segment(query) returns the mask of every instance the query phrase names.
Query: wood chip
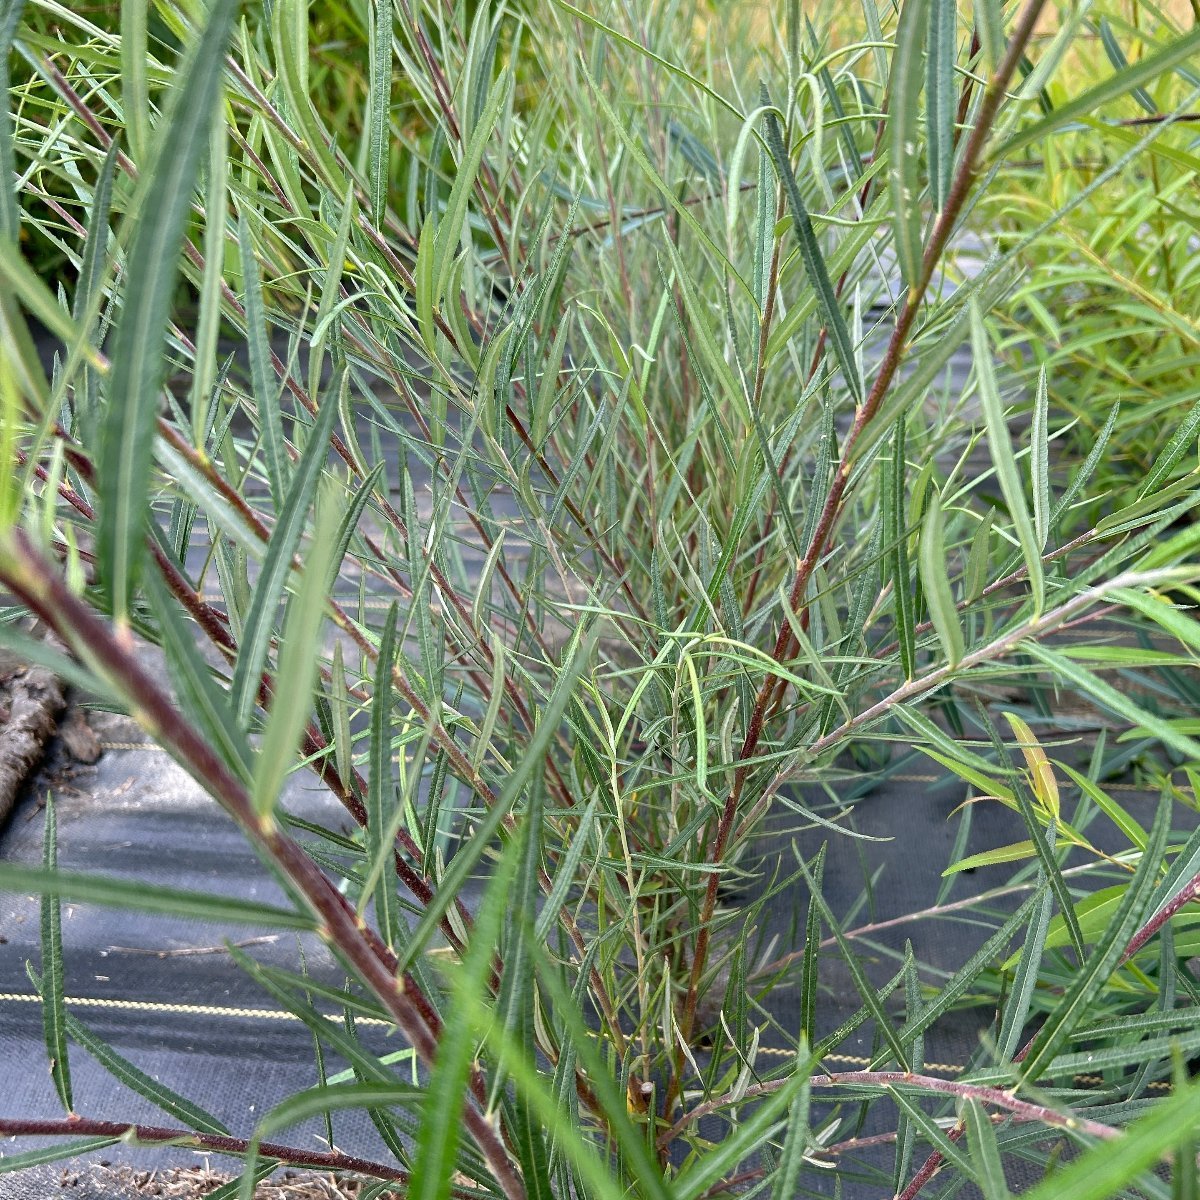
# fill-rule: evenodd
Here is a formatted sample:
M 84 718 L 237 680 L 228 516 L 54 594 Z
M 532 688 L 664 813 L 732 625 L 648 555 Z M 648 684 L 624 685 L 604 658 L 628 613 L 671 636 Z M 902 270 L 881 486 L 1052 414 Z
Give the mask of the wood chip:
M 87 721 L 83 712 L 77 708 L 72 708 L 65 719 L 60 723 L 58 732 L 69 754 L 78 762 L 87 765 L 95 764 L 102 754 L 102 748 L 99 740 Z
M 8 714 L 0 727 L 0 822 L 7 816 L 23 783 L 42 760 L 45 744 L 55 731 L 55 722 L 65 703 L 60 681 L 47 669 L 8 662 L 0 674 L 0 709 Z

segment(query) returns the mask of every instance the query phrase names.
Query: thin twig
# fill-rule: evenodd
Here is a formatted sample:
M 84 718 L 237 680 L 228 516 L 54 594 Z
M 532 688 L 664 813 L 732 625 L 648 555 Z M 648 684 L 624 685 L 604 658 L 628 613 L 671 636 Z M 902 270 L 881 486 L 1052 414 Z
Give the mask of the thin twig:
M 191 1130 L 93 1119 L 74 1115 L 66 1118 L 46 1119 L 17 1119 L 0 1117 L 0 1134 L 11 1137 L 35 1137 L 60 1136 L 129 1138 L 137 1142 L 154 1145 L 168 1144 L 173 1146 L 237 1155 L 246 1155 L 255 1144 L 249 1139 Z M 275 1142 L 259 1142 L 256 1148 L 260 1157 L 295 1166 L 339 1171 L 408 1184 L 408 1173 L 396 1168 L 338 1151 L 312 1151 Z
M 919 279 L 913 281 L 871 389 L 857 412 L 844 446 L 842 462 L 833 479 L 808 548 L 797 567 L 788 602 L 793 612 L 801 613 L 808 584 L 821 558 L 841 510 L 852 467 L 854 448 L 880 410 L 898 372 L 919 308 L 973 184 L 976 168 L 1011 80 L 1046 0 L 1030 0 L 1019 19 L 1003 59 L 985 88 L 974 127 L 967 141 L 943 207 L 926 246 Z M 775 676 L 767 675 L 756 698 L 739 755 L 740 764 L 718 822 L 708 861 L 720 863 L 731 835 L 749 768 L 763 731 L 766 713 L 775 691 Z M 692 1036 L 700 984 L 706 967 L 713 914 L 716 907 L 720 873 L 714 872 L 710 877 L 700 910 L 695 950 L 681 1025 L 682 1037 Z M 784 663 L 794 641 L 790 624 L 783 621 L 772 655 L 777 663 Z
M 888 1091 L 895 1089 L 947 1095 L 974 1100 L 1009 1113 L 1017 1120 L 1040 1123 L 1105 1140 L 1122 1137 L 1120 1129 L 1093 1120 L 1064 1113 L 1047 1106 L 1018 1098 L 1013 1092 L 997 1087 L 907 1072 L 885 1071 L 851 1071 L 818 1074 L 811 1077 L 808 1084 L 814 1088 L 867 1087 Z M 698 1104 L 658 1137 L 659 1145 L 667 1145 L 696 1121 L 728 1105 L 775 1092 L 790 1082 L 790 1076 L 753 1085 L 738 1092 L 731 1092 Z
M 316 932 L 358 975 L 382 1003 L 423 1061 L 431 1065 L 436 1057 L 441 1026 L 436 1011 L 410 973 L 395 974 L 396 958 L 297 842 L 281 831 L 271 814 L 258 813 L 244 785 L 216 753 L 213 747 L 177 710 L 165 692 L 111 630 L 65 584 L 23 531 L 13 530 L 0 551 L 0 578 L 30 611 L 35 613 L 125 698 L 140 724 L 178 760 L 236 821 L 250 841 L 272 859 L 315 918 Z M 525 1190 L 495 1126 L 471 1097 L 464 1106 L 463 1122 L 508 1200 L 525 1200 Z

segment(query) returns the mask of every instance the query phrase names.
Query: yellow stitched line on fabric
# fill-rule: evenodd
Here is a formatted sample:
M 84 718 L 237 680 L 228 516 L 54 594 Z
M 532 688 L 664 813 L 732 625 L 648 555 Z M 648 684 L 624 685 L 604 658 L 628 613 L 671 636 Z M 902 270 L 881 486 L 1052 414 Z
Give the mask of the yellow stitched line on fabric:
M 869 1066 L 872 1060 L 864 1056 L 830 1053 L 822 1056 L 821 1061 L 833 1062 L 856 1066 Z M 965 1068 L 961 1064 L 925 1063 L 923 1069 L 951 1075 L 961 1074 Z M 775 1047 L 759 1047 L 758 1053 L 786 1057 L 794 1057 L 794 1051 Z
M 822 1056 L 821 1061 L 839 1063 L 854 1066 L 870 1067 L 872 1059 L 862 1056 L 830 1053 Z M 964 1066 L 956 1064 L 934 1063 L 926 1063 L 922 1070 L 951 1075 L 959 1075 L 965 1070 Z M 757 1053 L 785 1057 L 794 1057 L 794 1051 L 775 1047 L 760 1047 Z M 1106 1083 L 1102 1076 L 1095 1075 L 1076 1075 L 1074 1079 L 1076 1083 L 1099 1085 Z M 1152 1081 L 1146 1086 L 1156 1090 L 1170 1090 L 1172 1085 L 1164 1081 Z
M 67 996 L 64 1003 L 81 1007 L 186 1015 L 232 1017 L 268 1020 L 300 1021 L 295 1014 L 281 1010 L 195 1005 L 110 998 L 81 997 Z M 0 993 L 0 1002 L 29 1003 L 40 1003 L 41 998 L 36 994 L 12 993 Z M 383 1019 L 355 1016 L 355 1024 L 393 1028 L 394 1024 Z M 333 1021 L 342 1019 L 334 1014 L 320 1014 Z
M 67 996 L 64 1003 L 81 1007 L 189 1015 L 231 1017 L 299 1022 L 299 1018 L 292 1013 L 280 1010 L 180 1004 L 109 998 L 79 997 Z M 872 1060 L 863 1056 L 830 1053 L 823 1056 L 824 1061 L 869 1067 Z M 0 1002 L 41 1003 L 41 998 L 36 994 L 0 993 Z M 962 1074 L 964 1067 L 958 1064 L 926 1063 L 923 1069 L 950 1075 Z M 392 1023 L 379 1018 L 355 1017 L 356 1025 L 395 1028 Z M 759 1047 L 758 1054 L 792 1057 L 795 1052 L 775 1047 Z M 1081 1075 L 1075 1077 L 1077 1083 L 1103 1084 L 1104 1080 L 1100 1076 Z M 1171 1085 L 1162 1081 L 1152 1081 L 1147 1087 L 1157 1090 L 1170 1090 Z M 331 1021 L 340 1020 L 336 1014 L 321 1014 Z

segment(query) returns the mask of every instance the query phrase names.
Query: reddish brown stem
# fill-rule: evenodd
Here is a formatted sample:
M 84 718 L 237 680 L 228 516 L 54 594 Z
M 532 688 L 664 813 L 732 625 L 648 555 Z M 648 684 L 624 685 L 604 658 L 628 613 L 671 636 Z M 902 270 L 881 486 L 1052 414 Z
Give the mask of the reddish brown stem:
M 248 1139 L 189 1130 L 71 1116 L 57 1119 L 22 1119 L 0 1118 L 0 1134 L 11 1137 L 34 1137 L 57 1136 L 131 1138 L 141 1143 L 178 1145 L 182 1148 L 205 1150 L 236 1155 L 246 1155 L 253 1143 Z M 401 1170 L 363 1158 L 334 1151 L 311 1151 L 275 1142 L 259 1142 L 256 1149 L 261 1158 L 276 1160 L 293 1166 L 352 1173 L 407 1184 L 408 1174 Z
M 873 1087 L 883 1090 L 896 1089 L 946 1095 L 973 1100 L 1008 1113 L 1021 1122 L 1035 1122 L 1105 1140 L 1120 1138 L 1121 1130 L 1090 1119 L 1065 1114 L 1047 1106 L 1018 1098 L 1011 1091 L 997 1087 L 907 1072 L 885 1071 L 850 1071 L 813 1075 L 809 1082 L 812 1088 Z M 731 1093 L 700 1103 L 659 1136 L 659 1145 L 666 1145 L 696 1121 L 735 1101 Z M 778 1091 L 788 1080 L 783 1078 L 749 1086 L 737 1094 L 737 1102 Z
M 910 1182 L 896 1198 L 896 1200 L 912 1200 L 933 1177 L 940 1168 L 945 1160 L 943 1155 L 939 1150 L 934 1150 Z M 946 1134 L 950 1140 L 956 1142 L 962 1138 L 965 1132 L 965 1125 L 960 1121 Z
M 977 167 L 1009 83 L 1035 27 L 1045 0 L 1029 0 L 1018 20 L 1004 57 L 985 88 L 974 127 L 964 148 L 941 214 L 935 223 L 924 252 L 919 279 L 913 280 L 869 393 L 858 409 L 844 445 L 841 467 L 836 472 L 807 549 L 796 570 L 787 603 L 797 616 L 803 613 L 807 588 L 841 512 L 857 443 L 880 410 L 898 371 L 923 299 L 971 189 Z M 719 863 L 724 856 L 735 821 L 750 764 L 761 739 L 766 715 L 776 689 L 775 675 L 768 675 L 759 690 L 739 755 L 740 764 L 719 819 L 709 855 L 710 862 Z M 701 908 L 691 973 L 681 1024 L 681 1035 L 685 1040 L 692 1035 L 700 985 L 706 966 L 720 875 L 715 871 L 709 878 Z M 783 621 L 771 656 L 781 665 L 787 657 L 793 638 L 790 623 Z
M 140 722 L 237 822 L 247 837 L 278 865 L 296 897 L 312 912 L 318 933 L 374 993 L 424 1062 L 432 1065 L 436 1055 L 441 1023 L 434 1009 L 410 974 L 395 975 L 396 959 L 302 848 L 279 829 L 271 815 L 258 813 L 247 790 L 202 735 L 189 724 L 162 689 L 108 627 L 70 591 L 24 533 L 14 530 L 0 564 L 0 576 L 15 596 L 122 693 Z M 488 1117 L 471 1101 L 464 1107 L 464 1122 L 508 1200 L 525 1200 L 524 1186 L 511 1165 L 503 1141 Z

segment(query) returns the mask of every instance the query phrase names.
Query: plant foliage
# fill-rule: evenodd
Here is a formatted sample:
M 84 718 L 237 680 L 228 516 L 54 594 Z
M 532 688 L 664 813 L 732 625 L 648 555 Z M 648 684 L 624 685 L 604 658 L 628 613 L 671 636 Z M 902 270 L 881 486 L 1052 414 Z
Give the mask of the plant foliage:
M 337 5 L 171 0 L 83 9 L 32 0 L 3 7 L 0 133 L 0 578 L 12 599 L 3 636 L 31 653 L 22 618 L 36 615 L 71 652 L 73 678 L 137 718 L 239 825 L 285 893 L 279 907 L 58 870 L 51 806 L 42 868 L 0 863 L 0 886 L 44 895 L 40 995 L 62 1122 L 0 1119 L 6 1134 L 71 1133 L 70 1140 L 0 1159 L 5 1172 L 117 1140 L 185 1142 L 242 1159 L 242 1196 L 276 1162 L 359 1174 L 381 1195 L 700 1199 L 738 1190 L 807 1194 L 827 1176 L 912 1198 L 926 1186 L 1007 1195 L 1006 1168 L 1049 1172 L 1047 1195 L 1167 1194 L 1153 1168 L 1174 1153 L 1174 1195 L 1195 1194 L 1196 1105 L 1181 1064 L 1199 1050 L 1196 794 L 1196 439 L 1196 33 L 1156 10 L 919 1 L 720 10 L 696 3 L 349 0 Z M 60 898 L 314 932 L 349 977 L 344 987 L 236 957 L 318 1039 L 322 1085 L 231 1131 L 77 1022 L 64 997 Z M 1017 814 L 1028 836 L 968 856 L 964 825 L 939 903 L 909 920 L 971 918 L 977 948 L 950 972 L 893 952 L 826 900 L 824 841 L 856 835 L 854 801 L 913 756 Z M 169 1115 L 170 1127 L 71 1111 L 70 1042 Z M 369 1161 L 274 1140 L 304 1117 L 365 1109 L 394 1158 Z M 953 1080 L 925 1065 L 925 1040 L 956 1006 L 987 1005 L 993 1028 Z M 342 807 L 324 826 L 293 817 L 284 778 L 303 765 Z M 800 895 L 795 946 L 763 945 L 763 906 Z M 387 1021 L 405 1042 L 405 1061 L 383 1060 L 356 1035 L 355 1014 Z M 1109 779 L 1134 764 L 1162 797 L 1154 815 L 1123 805 Z M 819 1014 L 831 978 L 857 992 L 858 1011 L 836 1031 Z M 969 871 L 1006 865 L 1003 885 L 970 893 Z M 843 1071 L 846 1043 L 866 1030 L 871 1055 Z M 167 673 L 148 671 L 139 644 L 160 648 Z M 1105 821 L 1124 839 L 1117 853 L 1097 847 Z M 797 1024 L 772 1001 L 794 985 Z M 32 324 L 57 348 L 47 374 Z

